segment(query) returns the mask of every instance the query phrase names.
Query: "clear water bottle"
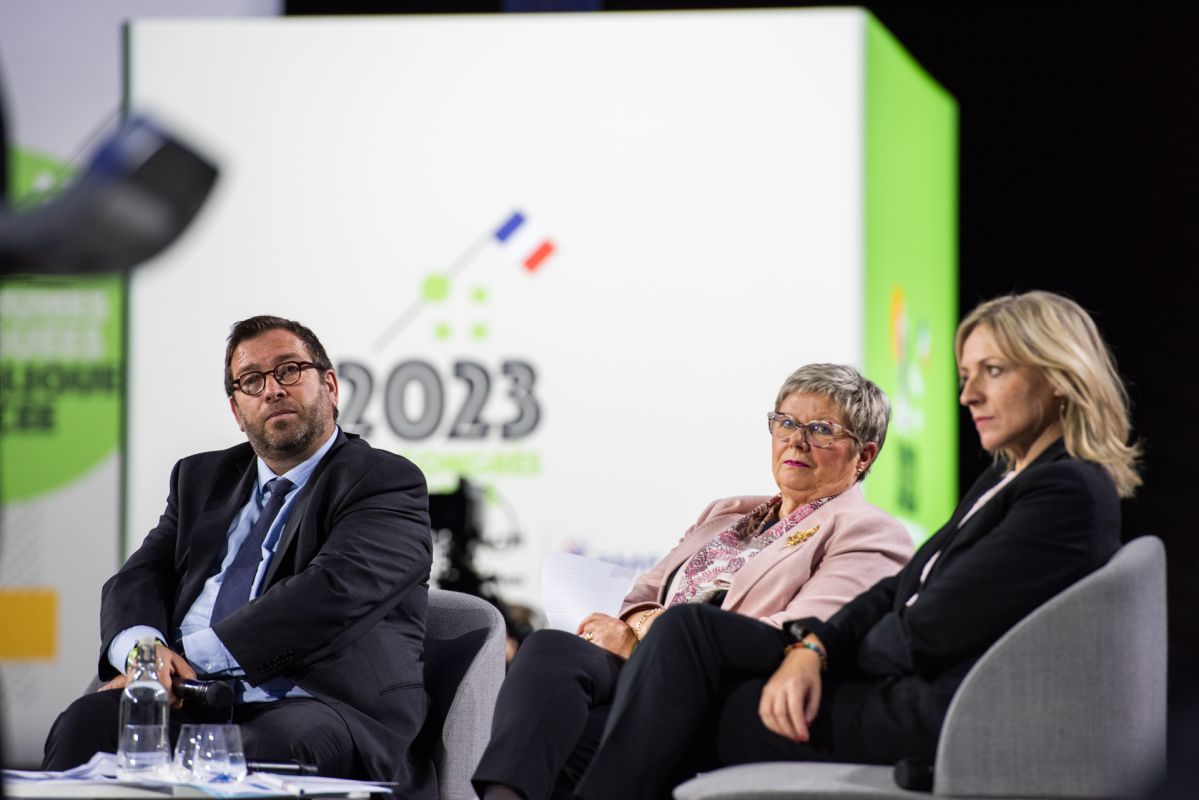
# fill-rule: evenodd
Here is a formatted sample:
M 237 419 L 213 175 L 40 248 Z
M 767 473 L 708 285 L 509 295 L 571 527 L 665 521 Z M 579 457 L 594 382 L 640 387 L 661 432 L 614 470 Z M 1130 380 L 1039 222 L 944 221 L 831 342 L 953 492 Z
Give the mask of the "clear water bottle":
M 157 673 L 155 639 L 148 638 L 140 641 L 134 651 L 129 673 L 130 679 L 123 691 L 120 703 L 119 741 L 117 757 L 118 778 L 137 780 L 143 778 L 163 779 L 169 775 L 170 765 L 168 726 L 169 708 L 166 691 L 160 682 Z

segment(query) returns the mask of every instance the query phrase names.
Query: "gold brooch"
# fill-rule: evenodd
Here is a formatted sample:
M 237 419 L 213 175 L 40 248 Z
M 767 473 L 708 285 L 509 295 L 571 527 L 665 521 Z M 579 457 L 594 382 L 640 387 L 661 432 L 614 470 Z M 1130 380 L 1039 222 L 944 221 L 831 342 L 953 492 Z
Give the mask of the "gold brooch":
M 793 534 L 788 537 L 785 547 L 793 547 L 807 540 L 819 530 L 820 526 L 817 525 L 813 527 Z

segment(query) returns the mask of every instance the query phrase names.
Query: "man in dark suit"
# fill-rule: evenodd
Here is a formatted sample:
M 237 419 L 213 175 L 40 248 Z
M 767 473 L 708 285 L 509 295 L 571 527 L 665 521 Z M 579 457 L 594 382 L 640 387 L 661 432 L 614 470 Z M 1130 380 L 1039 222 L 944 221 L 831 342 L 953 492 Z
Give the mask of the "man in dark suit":
M 110 682 L 73 703 L 57 720 L 47 740 L 44 769 L 63 769 L 87 760 L 95 752 L 116 750 L 119 700 L 129 653 L 140 638 L 156 637 L 163 681 L 174 709 L 172 727 L 191 721 L 232 721 L 241 725 L 249 760 L 313 762 L 324 775 L 394 781 L 400 797 L 431 797 L 437 794 L 431 764 L 408 751 L 425 715 L 422 658 L 431 547 L 426 486 L 421 472 L 404 458 L 373 448 L 337 427 L 338 380 L 322 345 L 307 327 L 278 317 L 255 317 L 235 324 L 227 342 L 225 383 L 233 416 L 250 441 L 228 450 L 195 455 L 180 461 L 172 472 L 166 511 L 141 546 L 102 590 L 100 674 Z M 231 712 L 210 709 L 179 696 L 180 681 L 198 677 L 234 677 L 237 701 Z

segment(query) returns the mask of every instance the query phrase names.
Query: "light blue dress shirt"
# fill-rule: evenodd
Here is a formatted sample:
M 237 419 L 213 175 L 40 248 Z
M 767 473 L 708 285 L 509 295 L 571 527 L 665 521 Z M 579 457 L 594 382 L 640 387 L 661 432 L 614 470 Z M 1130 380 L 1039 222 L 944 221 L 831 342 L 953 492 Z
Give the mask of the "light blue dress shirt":
M 208 579 L 182 621 L 175 640 L 181 641 L 184 655 L 199 673 L 234 675 L 244 674 L 244 670 L 216 635 L 210 625 L 212 610 L 225 573 L 261 512 L 264 497 L 263 486 L 276 477 L 284 477 L 294 484 L 263 542 L 262 557 L 250 594 L 250 599 L 257 597 L 295 500 L 319 462 L 333 445 L 339 429 L 335 426 L 333 433 L 312 456 L 283 475 L 276 476 L 261 458 L 257 458 L 257 477 L 251 497 L 231 523 L 219 571 Z M 309 693 L 282 677 L 277 677 L 255 687 L 239 680 L 238 702 L 265 702 L 284 697 L 311 697 Z M 146 636 L 169 641 L 160 631 L 148 626 L 134 626 L 117 634 L 109 648 L 108 659 L 115 668 L 123 672 L 127 655 L 137 641 Z

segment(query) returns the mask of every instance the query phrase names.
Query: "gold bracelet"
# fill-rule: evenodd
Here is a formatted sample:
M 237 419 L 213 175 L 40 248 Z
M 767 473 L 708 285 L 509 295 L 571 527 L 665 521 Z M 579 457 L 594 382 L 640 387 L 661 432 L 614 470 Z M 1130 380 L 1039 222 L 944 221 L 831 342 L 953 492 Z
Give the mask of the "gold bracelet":
M 656 608 L 645 612 L 640 616 L 636 624 L 633 628 L 634 635 L 639 641 L 642 639 L 642 635 L 641 631 L 644 624 L 647 620 L 664 612 L 665 608 Z

